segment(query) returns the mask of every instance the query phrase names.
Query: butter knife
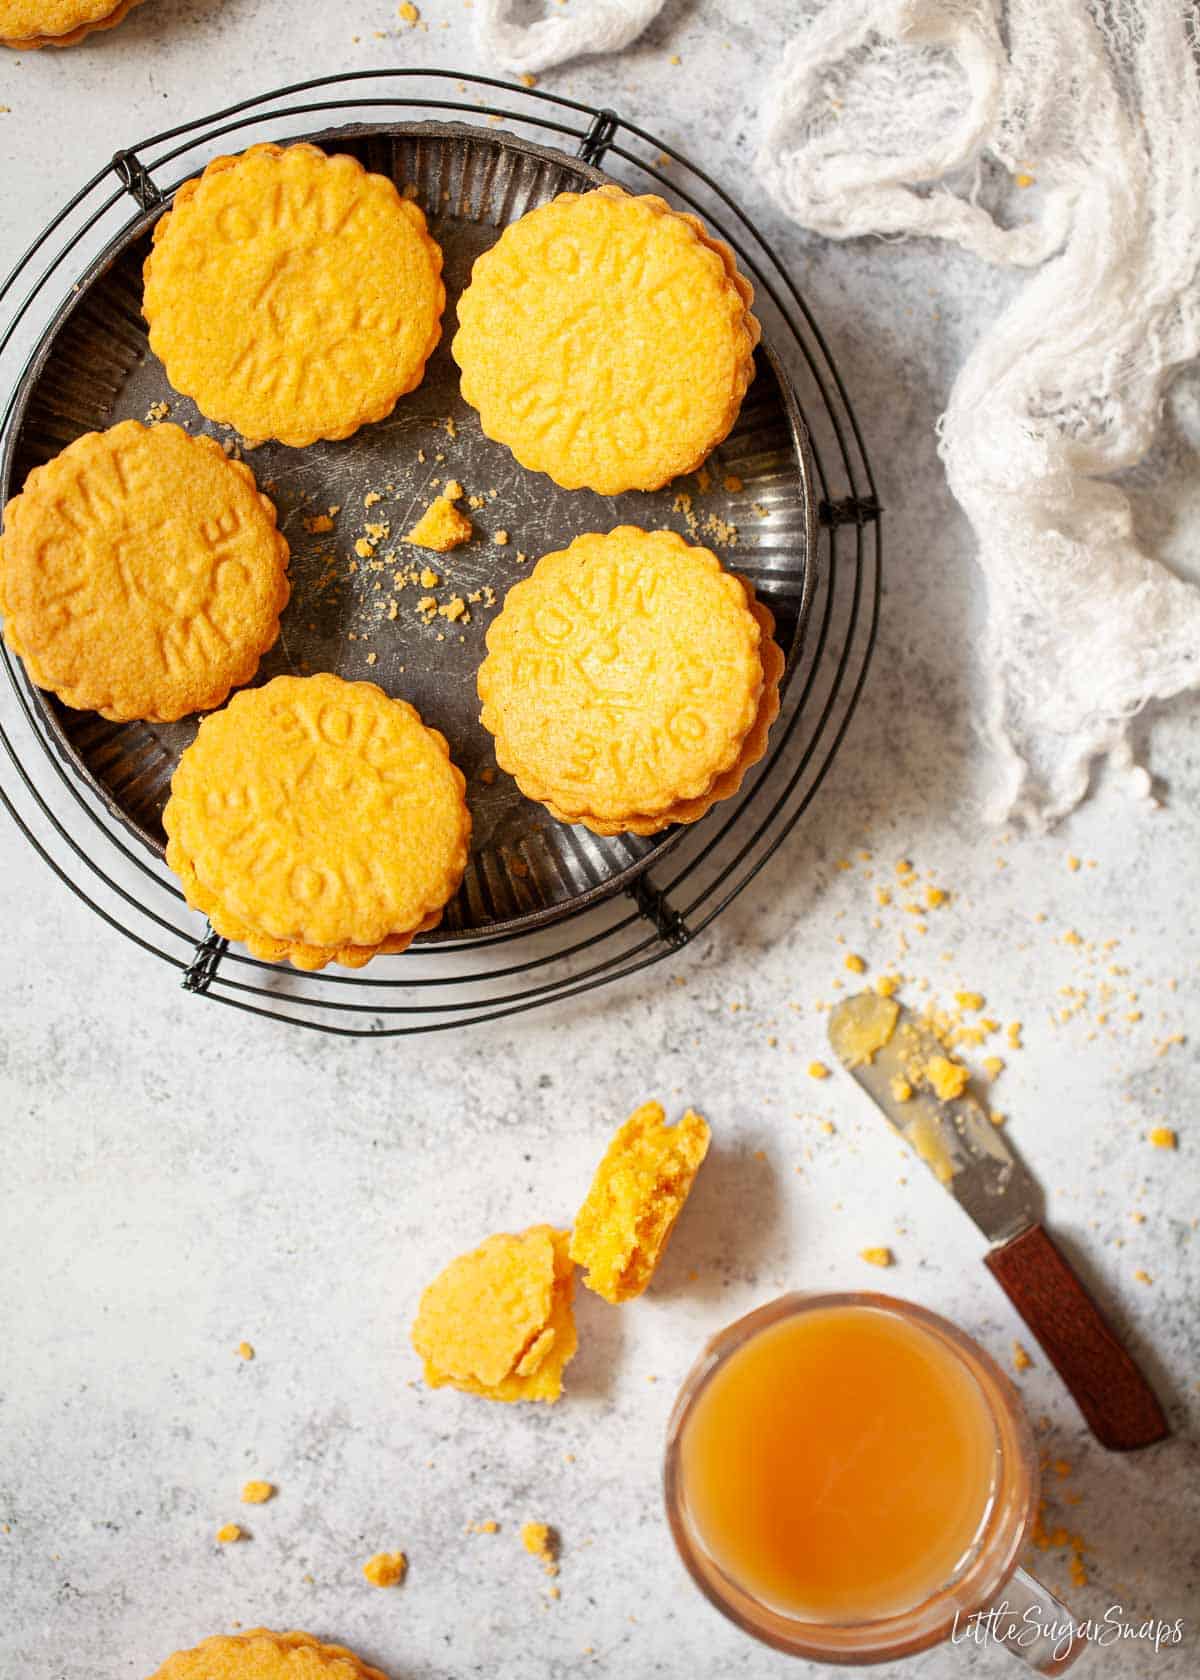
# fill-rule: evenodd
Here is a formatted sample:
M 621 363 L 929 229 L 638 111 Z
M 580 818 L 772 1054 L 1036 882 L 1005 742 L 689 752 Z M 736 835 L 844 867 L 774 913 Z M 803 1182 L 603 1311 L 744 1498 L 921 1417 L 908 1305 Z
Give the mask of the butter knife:
M 983 1258 L 1074 1397 L 1092 1431 L 1107 1449 L 1127 1451 L 1149 1445 L 1169 1435 L 1167 1420 L 1152 1389 L 1042 1221 L 1042 1198 L 1036 1183 L 968 1086 L 955 1094 L 958 1079 L 942 1045 L 914 1012 L 869 990 L 844 1000 L 831 1014 L 828 1034 L 835 1054 L 905 1142 L 910 1145 L 993 1245 Z

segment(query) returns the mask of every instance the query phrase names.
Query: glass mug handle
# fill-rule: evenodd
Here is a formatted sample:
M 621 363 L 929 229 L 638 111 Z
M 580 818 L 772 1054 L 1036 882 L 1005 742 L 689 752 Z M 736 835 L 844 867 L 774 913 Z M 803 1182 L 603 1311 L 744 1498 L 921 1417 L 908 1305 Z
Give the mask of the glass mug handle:
M 989 1627 L 989 1642 L 1001 1643 L 1007 1652 L 1041 1675 L 1051 1677 L 1063 1674 L 1086 1649 L 1087 1640 L 1068 1608 L 1039 1581 L 1022 1567 L 1018 1567 L 994 1601 L 978 1614 Z

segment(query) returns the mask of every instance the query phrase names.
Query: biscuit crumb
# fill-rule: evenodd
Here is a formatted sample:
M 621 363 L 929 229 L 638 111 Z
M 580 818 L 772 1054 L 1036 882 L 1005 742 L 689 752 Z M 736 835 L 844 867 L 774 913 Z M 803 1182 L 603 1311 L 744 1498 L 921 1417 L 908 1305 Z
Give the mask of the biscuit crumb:
M 446 481 L 442 491 L 443 498 L 449 501 L 456 501 L 462 498 L 464 494 L 464 489 L 460 482 L 455 479 L 451 479 Z
M 263 1504 L 273 1498 L 277 1491 L 276 1485 L 264 1480 L 250 1480 L 243 1485 L 240 1496 L 241 1502 L 251 1504 Z
M 876 1247 L 869 1247 L 859 1251 L 859 1258 L 871 1265 L 882 1268 L 886 1268 L 894 1265 L 894 1255 L 888 1246 L 878 1246 Z
M 830 1069 L 826 1064 L 818 1060 L 813 1060 L 809 1065 L 807 1070 L 810 1077 L 819 1080 L 823 1080 L 830 1077 Z
M 334 527 L 334 520 L 327 514 L 318 514 L 314 515 L 306 515 L 303 521 L 306 531 L 312 534 L 319 534 L 331 532 Z
M 935 1056 L 930 1059 L 924 1071 L 937 1097 L 943 1101 L 954 1100 L 962 1095 L 968 1083 L 969 1073 L 966 1067 L 943 1056 Z
M 249 1538 L 246 1532 L 238 1523 L 230 1522 L 218 1529 L 215 1537 L 218 1544 L 225 1545 L 239 1542 Z
M 558 1536 L 550 1526 L 542 1522 L 526 1522 L 521 1528 L 521 1540 L 526 1551 L 540 1560 L 547 1574 L 555 1575 L 558 1568 L 557 1559 L 559 1548 Z
M 1012 1362 L 1014 1369 L 1020 1372 L 1030 1368 L 1033 1363 L 1031 1356 L 1021 1342 L 1013 1340 L 1011 1347 Z
M 726 491 L 732 494 L 740 493 L 744 488 L 744 482 L 741 477 L 735 474 L 727 474 L 723 480 L 723 484 Z
M 420 10 L 412 0 L 402 0 L 398 7 L 398 17 L 410 27 L 416 26 L 420 16 Z
M 867 966 L 866 962 L 860 955 L 853 953 L 848 953 L 844 960 L 846 969 L 857 974 L 865 973 Z
M 506 546 L 509 542 L 509 533 L 505 530 L 501 529 L 494 532 L 492 538 L 493 543 L 498 546 Z
M 146 422 L 151 424 L 160 422 L 168 416 L 171 411 L 169 402 L 159 400 L 148 407 L 145 417 Z
M 238 1345 L 236 1351 L 239 1357 L 245 1361 L 252 1361 L 255 1357 L 255 1349 L 249 1342 L 243 1340 Z
M 521 74 L 519 79 L 524 86 L 528 88 L 532 88 L 536 86 L 538 82 L 537 76 L 528 72 Z
M 1173 1129 L 1164 1125 L 1159 1125 L 1151 1129 L 1147 1135 L 1149 1141 L 1154 1147 L 1162 1149 L 1175 1149 L 1177 1145 L 1177 1134 Z
M 367 1581 L 373 1586 L 380 1588 L 392 1587 L 402 1583 L 407 1569 L 407 1558 L 403 1552 L 382 1552 L 372 1556 L 362 1565 L 362 1572 Z
M 404 538 L 405 542 L 439 552 L 447 552 L 469 540 L 473 533 L 473 527 L 469 519 L 446 496 L 440 496 L 430 504 L 426 511 Z

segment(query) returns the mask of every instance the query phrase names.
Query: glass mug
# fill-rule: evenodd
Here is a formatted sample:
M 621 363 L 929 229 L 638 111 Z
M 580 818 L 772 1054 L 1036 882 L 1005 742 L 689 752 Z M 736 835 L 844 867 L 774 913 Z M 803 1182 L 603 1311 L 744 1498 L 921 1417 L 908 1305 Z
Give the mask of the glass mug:
M 1036 1513 L 1039 1477 L 1033 1438 L 1015 1389 L 989 1356 L 951 1323 L 918 1306 L 886 1295 L 866 1293 L 787 1294 L 734 1323 L 711 1340 L 684 1382 L 670 1420 L 664 1470 L 665 1507 L 676 1547 L 694 1580 L 715 1607 L 750 1635 L 784 1652 L 827 1663 L 862 1665 L 904 1657 L 944 1641 L 994 1640 L 1044 1676 L 1062 1674 L 1085 1648 L 1070 1613 L 1017 1562 Z M 874 1560 L 888 1585 L 872 1605 L 864 1576 Z M 813 1492 L 827 1507 L 808 1529 L 798 1505 Z M 850 1538 L 865 1543 L 863 1569 L 845 1568 Z M 874 1493 L 882 1476 L 891 1479 L 891 1508 Z M 844 1422 L 848 1430 L 842 1461 L 833 1438 Z M 913 1560 L 923 1544 L 927 1579 Z M 890 1533 L 906 1543 L 887 1550 Z M 911 1432 L 898 1442 L 896 1425 Z

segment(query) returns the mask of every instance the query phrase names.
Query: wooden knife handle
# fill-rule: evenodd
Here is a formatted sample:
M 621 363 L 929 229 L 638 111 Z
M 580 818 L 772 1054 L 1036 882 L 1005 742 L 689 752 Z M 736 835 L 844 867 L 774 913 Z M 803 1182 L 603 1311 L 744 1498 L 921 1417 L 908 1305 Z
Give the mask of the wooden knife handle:
M 1074 1397 L 1096 1437 L 1107 1449 L 1125 1451 L 1150 1445 L 1169 1435 L 1168 1423 L 1154 1392 L 1067 1260 L 1041 1224 L 1035 1224 L 1010 1241 L 990 1251 L 984 1259 Z

